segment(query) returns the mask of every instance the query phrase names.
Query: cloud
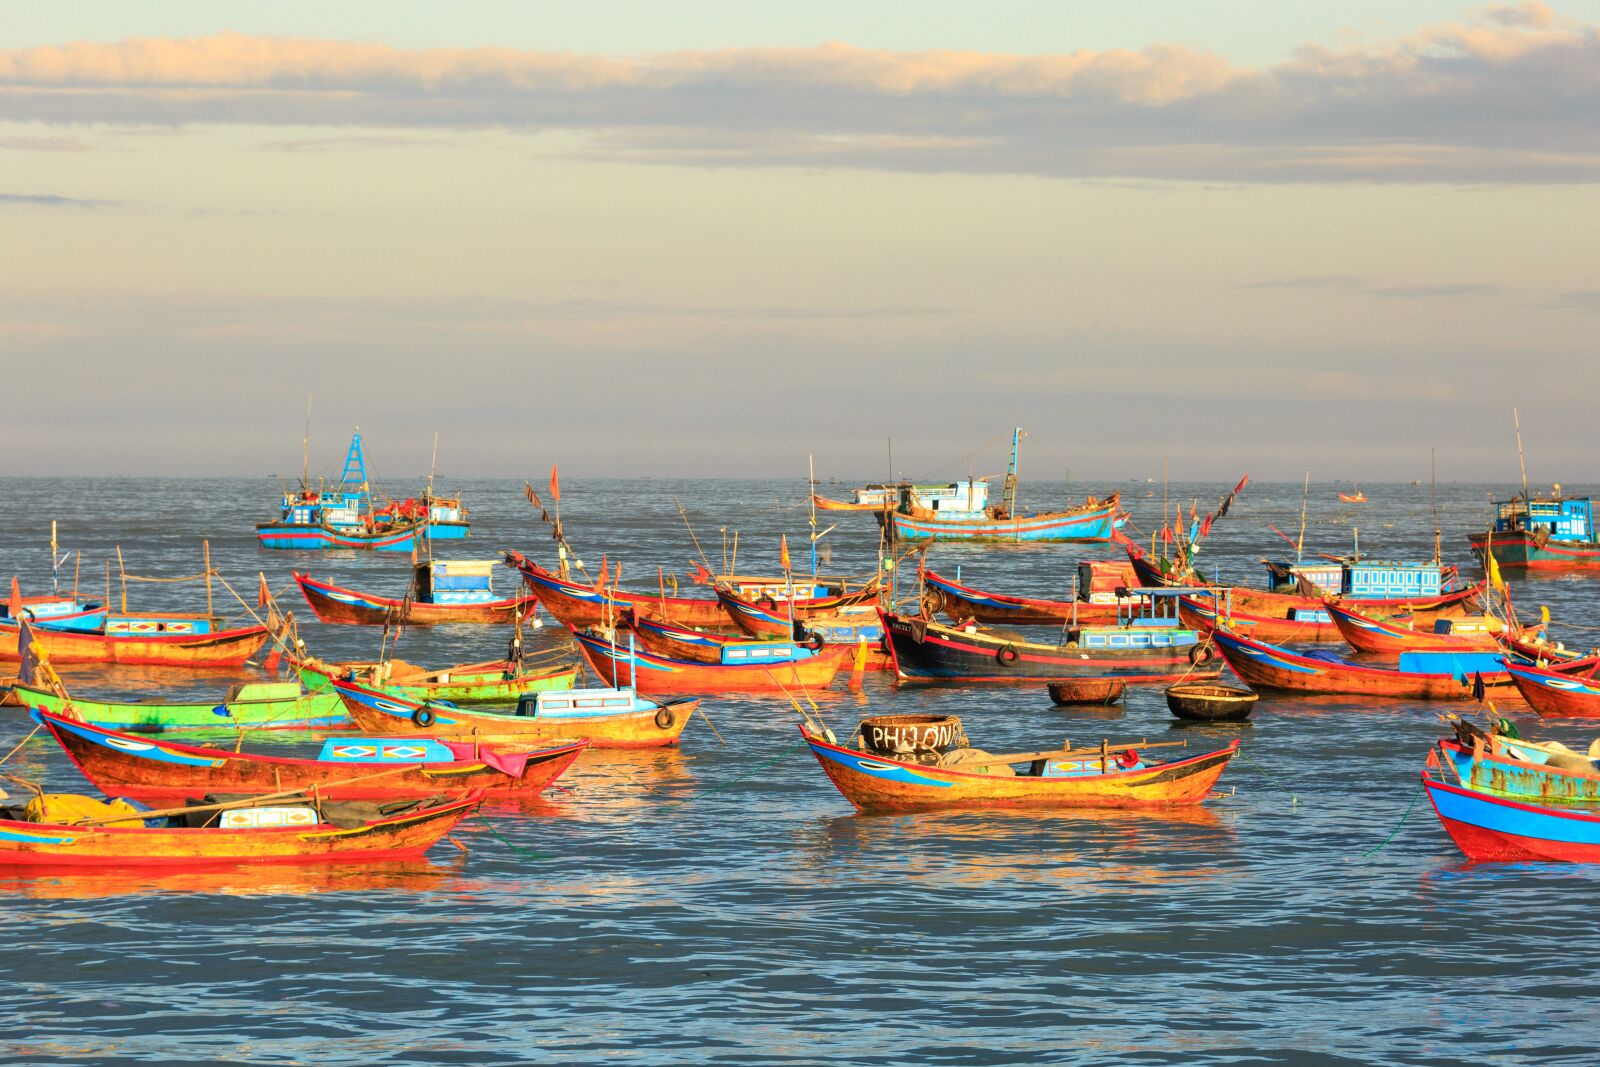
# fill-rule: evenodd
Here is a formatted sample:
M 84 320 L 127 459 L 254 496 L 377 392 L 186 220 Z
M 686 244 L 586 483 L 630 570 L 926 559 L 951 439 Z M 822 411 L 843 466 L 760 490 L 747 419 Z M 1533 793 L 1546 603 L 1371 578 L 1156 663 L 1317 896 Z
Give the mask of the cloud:
M 1383 287 L 1371 290 L 1372 295 L 1386 299 L 1422 300 L 1487 297 L 1499 295 L 1502 291 L 1500 286 L 1486 284 L 1444 284 Z
M 1579 290 L 1557 294 L 1552 301 L 1540 306 L 1562 310 L 1573 310 L 1585 312 L 1600 312 L 1600 290 Z
M 1360 294 L 1389 300 L 1425 300 L 1492 297 L 1503 294 L 1502 286 L 1482 283 L 1461 283 L 1418 285 L 1378 285 L 1369 280 L 1347 275 L 1315 275 L 1262 280 L 1244 285 L 1244 289 L 1288 289 L 1328 291 Z
M 1050 55 L 1011 55 L 953 51 L 898 52 L 833 43 L 807 48 L 738 48 L 619 57 L 497 48 L 401 49 L 370 43 L 225 34 L 191 39 L 145 38 L 0 50 L 0 101 L 11 118 L 55 123 L 268 125 L 433 131 L 483 128 L 588 130 L 590 154 L 601 158 L 688 165 L 837 167 L 1030 174 L 1101 179 L 1279 182 L 1588 182 L 1600 180 L 1600 131 L 1592 103 L 1600 94 L 1600 37 L 1595 26 L 1560 18 L 1546 4 L 1524 3 L 1486 7 L 1469 22 L 1440 25 L 1409 37 L 1363 46 L 1306 45 L 1282 63 L 1262 68 L 1239 67 L 1212 53 L 1176 45 Z
M 11 205 L 19 205 L 51 207 L 91 208 L 111 205 L 112 201 L 75 198 L 52 194 L 28 194 L 0 193 L 0 206 Z

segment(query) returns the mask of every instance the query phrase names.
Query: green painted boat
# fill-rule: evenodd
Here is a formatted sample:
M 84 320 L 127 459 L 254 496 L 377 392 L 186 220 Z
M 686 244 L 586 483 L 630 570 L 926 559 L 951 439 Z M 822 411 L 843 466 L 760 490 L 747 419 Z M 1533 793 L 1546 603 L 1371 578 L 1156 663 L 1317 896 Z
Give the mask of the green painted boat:
M 579 668 L 573 664 L 512 672 L 508 661 L 501 660 L 430 670 L 395 660 L 385 663 L 327 663 L 314 659 L 292 661 L 307 692 L 319 693 L 330 692 L 331 677 L 382 688 L 392 693 L 423 701 L 446 701 L 458 704 L 515 704 L 520 696 L 530 692 L 572 689 L 577 682 Z
M 303 729 L 347 726 L 350 720 L 336 691 L 306 692 L 296 681 L 234 684 L 221 701 L 186 703 L 98 700 L 75 695 L 63 698 L 53 692 L 18 683 L 12 691 L 23 706 L 80 718 L 97 726 L 133 733 L 156 733 L 173 730 L 249 728 L 253 730 L 274 729 Z M 227 714 L 217 713 L 220 706 Z

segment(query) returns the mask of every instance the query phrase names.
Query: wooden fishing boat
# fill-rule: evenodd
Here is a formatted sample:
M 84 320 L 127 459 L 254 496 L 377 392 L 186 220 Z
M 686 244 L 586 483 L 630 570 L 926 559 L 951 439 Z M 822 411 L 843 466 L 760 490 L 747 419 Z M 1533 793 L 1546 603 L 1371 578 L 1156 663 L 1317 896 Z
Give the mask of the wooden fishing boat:
M 994 684 L 1028 684 L 1093 676 L 1116 677 L 1127 683 L 1170 682 L 1185 677 L 1216 677 L 1221 669 L 1214 651 L 1195 631 L 1174 626 L 1084 627 L 1066 631 L 1062 644 L 1029 643 L 1004 632 L 988 632 L 976 626 L 951 627 L 924 619 L 883 612 L 883 621 L 897 676 L 903 682 L 952 682 Z
M 1549 640 L 1542 632 L 1536 633 L 1531 629 L 1518 636 L 1502 632 L 1498 637 L 1498 642 L 1509 661 L 1539 665 L 1555 664 L 1559 666 L 1573 663 L 1581 659 L 1600 657 L 1600 650 L 1584 651 L 1566 648 L 1562 643 Z
M 1487 616 L 1448 618 L 1435 618 L 1419 624 L 1414 616 L 1400 616 L 1384 619 L 1367 615 L 1335 599 L 1329 599 L 1325 604 L 1328 615 L 1343 638 L 1356 652 L 1391 655 L 1407 651 L 1457 651 L 1492 650 L 1499 648 L 1496 636 L 1504 629 L 1500 620 Z
M 44 711 L 32 716 L 45 726 L 83 775 L 107 796 L 128 797 L 145 802 L 197 799 L 216 794 L 282 794 L 285 790 L 312 791 L 327 801 L 433 796 L 444 790 L 482 790 L 489 793 L 527 793 L 541 790 L 571 766 L 590 742 L 577 740 L 537 746 L 475 746 L 471 743 L 449 744 L 432 739 L 336 738 L 327 740 L 315 760 L 231 751 L 223 748 L 151 741 Z M 394 773 L 374 774 L 388 768 Z
M 1472 699 L 1474 679 L 1480 677 L 1485 687 L 1509 690 L 1512 682 L 1496 652 L 1408 652 L 1401 655 L 1398 669 L 1355 664 L 1326 654 L 1303 655 L 1272 644 L 1253 640 L 1220 627 L 1211 636 L 1235 673 L 1251 687 L 1325 694 L 1355 694 L 1416 699 Z
M 1446 782 L 1436 754 L 1430 750 L 1421 778 L 1435 811 L 1448 835 L 1470 861 L 1543 862 L 1547 861 L 1600 863 L 1600 816 L 1587 807 L 1567 807 L 1538 804 L 1496 795 Z
M 1128 614 L 1149 606 L 1149 597 L 1118 596 L 1118 591 L 1141 585 L 1132 567 L 1120 561 L 1085 561 L 1079 564 L 1078 595 L 1073 600 L 1053 600 L 981 591 L 927 569 L 923 573 L 922 614 L 930 619 L 942 612 L 955 622 L 972 620 L 985 625 L 1101 625 L 1114 623 Z
M 382 690 L 336 680 L 332 683 L 344 702 L 354 724 L 365 733 L 381 736 L 419 735 L 491 743 L 514 743 L 583 737 L 595 748 L 644 748 L 676 745 L 699 701 L 660 702 L 644 698 L 631 689 L 581 689 L 528 694 L 519 701 L 515 713 L 464 710 L 449 705 L 415 700 Z
M 1358 489 L 1352 493 L 1339 492 L 1338 497 L 1341 502 L 1350 504 L 1367 503 L 1367 498 L 1363 492 Z
M 15 622 L 26 619 L 33 628 L 93 632 L 104 629 L 108 611 L 104 604 L 97 601 L 82 601 L 73 596 L 62 596 L 54 594 L 25 597 L 21 594 L 18 579 L 13 576 L 10 597 L 0 603 L 0 619 Z
M 1526 702 L 1542 717 L 1564 717 L 1600 718 L 1600 659 L 1592 667 L 1573 669 L 1555 669 L 1503 660 L 1507 673 Z
M 161 826 L 135 825 L 79 825 L 27 821 L 19 808 L 0 808 L 0 866 L 184 866 L 214 864 L 366 862 L 420 855 L 479 807 L 484 794 L 472 792 L 436 802 L 401 800 L 379 805 L 351 802 L 316 804 L 291 799 L 222 812 L 178 815 L 161 819 Z M 222 825 L 188 826 L 191 820 L 221 821 Z
M 298 683 L 243 683 L 232 686 L 221 700 L 179 703 L 98 699 L 75 695 L 65 697 L 40 687 L 18 683 L 13 692 L 24 707 L 54 715 L 73 716 L 100 728 L 146 734 L 178 730 L 247 728 L 251 730 L 279 730 L 323 728 L 347 725 L 349 721 L 341 702 L 332 690 L 304 691 Z
M 1237 633 L 1270 643 L 1315 643 L 1340 641 L 1340 636 L 1325 608 L 1292 608 L 1286 617 L 1265 616 L 1248 613 L 1235 606 L 1225 608 L 1219 613 L 1212 595 L 1198 592 L 1192 596 L 1184 596 L 1179 599 L 1179 619 L 1186 626 L 1203 633 L 1208 633 L 1221 625 Z M 1232 590 L 1222 593 L 1225 603 Z
M 756 600 L 748 599 L 719 584 L 716 590 L 719 601 L 727 615 L 741 630 L 753 636 L 787 636 L 792 632 L 794 621 L 805 622 L 817 617 L 834 616 L 846 608 L 857 607 L 875 608 L 880 601 L 880 590 L 875 586 L 840 595 L 795 598 L 792 604 L 781 596 L 765 595 Z
M 1121 745 L 1037 753 L 991 754 L 968 748 L 950 750 L 932 761 L 837 744 L 827 733 L 803 723 L 800 734 L 830 780 L 856 809 L 865 812 L 906 812 L 958 807 L 1150 807 L 1199 804 L 1206 799 L 1238 747 L 1238 740 L 1221 750 L 1170 762 L 1148 761 L 1136 747 Z M 1020 774 L 1012 764 L 1028 764 Z
M 1014 430 L 1002 505 L 988 504 L 988 479 L 971 479 L 942 486 L 900 485 L 897 506 L 878 512 L 879 520 L 891 540 L 915 543 L 941 541 L 1029 543 L 1036 542 L 1078 542 L 1110 540 L 1120 520 L 1120 494 L 1114 493 L 1104 501 L 1091 497 L 1082 505 L 1067 510 L 1020 515 L 1016 511 L 1018 454 L 1021 428 Z
M 459 499 L 433 496 L 431 489 L 422 497 L 376 505 L 371 495 L 359 430 L 352 437 L 340 483 L 330 488 L 313 488 L 304 481 L 296 490 L 283 492 L 278 520 L 256 526 L 259 545 L 265 549 L 355 549 L 411 552 L 429 539 L 458 539 L 468 536 L 467 510 Z
M 876 501 L 861 502 L 836 500 L 812 492 L 811 501 L 816 510 L 835 511 L 879 511 L 892 505 L 892 498 L 886 493 Z M 863 491 L 857 490 L 858 495 Z
M 1186 682 L 1166 688 L 1164 695 L 1169 709 L 1174 716 L 1187 721 L 1208 722 L 1239 722 L 1248 719 L 1260 695 L 1246 688 L 1216 683 Z
M 524 693 L 571 688 L 577 680 L 579 667 L 566 664 L 532 668 L 507 660 L 462 664 L 435 670 L 419 667 L 402 661 L 326 663 L 314 658 L 290 661 L 308 692 L 331 691 L 329 680 L 336 677 L 419 699 L 457 703 L 512 704 Z
M 80 663 L 107 663 L 191 667 L 235 667 L 243 664 L 267 642 L 269 632 L 261 625 L 220 628 L 221 620 L 205 615 L 165 613 L 122 614 L 110 614 L 101 632 L 82 632 L 41 628 L 32 631 L 33 646 L 55 664 Z M 20 623 L 0 619 L 0 662 L 19 661 Z
M 728 648 L 749 647 L 779 641 L 800 644 L 815 652 L 829 646 L 842 645 L 854 650 L 860 645 L 866 646 L 863 670 L 890 670 L 889 655 L 883 650 L 882 629 L 876 607 L 855 607 L 827 616 L 796 622 L 793 642 L 782 640 L 779 635 L 787 632 L 787 627 L 770 636 L 755 636 L 748 633 L 729 634 L 686 627 L 634 609 L 623 620 L 636 637 L 638 646 L 648 652 L 666 658 L 713 664 L 726 662 Z
M 1509 501 L 1495 502 L 1496 516 L 1489 530 L 1468 535 L 1469 544 L 1482 563 L 1491 552 L 1500 568 L 1551 570 L 1570 570 L 1600 567 L 1600 533 L 1596 530 L 1591 497 L 1567 498 L 1558 496 L 1525 500 L 1518 496 Z
M 671 658 L 628 646 L 625 633 L 616 644 L 608 634 L 597 628 L 572 630 L 578 648 L 597 675 L 611 686 L 631 686 L 646 694 L 696 694 L 726 692 L 770 692 L 826 689 L 851 655 L 848 646 L 830 646 L 817 652 L 798 646 L 763 641 L 750 648 L 747 661 L 741 662 L 729 657 L 725 645 L 723 662 L 713 664 Z
M 370 595 L 296 572 L 292 575 L 320 622 L 340 624 L 375 625 L 403 622 L 409 625 L 432 625 L 453 623 L 512 624 L 533 616 L 539 600 L 530 591 L 508 598 L 495 598 L 490 587 L 491 562 L 427 560 L 417 563 L 411 594 L 401 598 Z
M 733 624 L 718 600 L 630 593 L 610 586 L 600 591 L 592 586 L 568 580 L 532 562 L 517 551 L 506 552 L 505 563 L 519 572 L 527 586 L 556 620 L 569 627 L 580 627 L 615 624 L 629 608 L 640 607 L 687 626 L 732 628 Z
M 1346 607 L 1379 618 L 1410 614 L 1418 624 L 1442 617 L 1453 618 L 1480 612 L 1485 582 L 1450 590 L 1447 586 L 1456 569 L 1435 564 L 1404 564 L 1367 560 L 1338 560 L 1304 564 L 1267 563 L 1269 576 L 1277 588 L 1263 590 L 1241 585 L 1219 587 L 1236 617 L 1251 617 L 1262 641 L 1343 641 L 1325 608 L 1326 597 L 1338 596 Z M 1144 585 L 1179 588 L 1205 585 L 1198 576 L 1188 570 L 1176 575 L 1164 573 L 1160 563 L 1130 543 L 1125 546 L 1131 563 Z

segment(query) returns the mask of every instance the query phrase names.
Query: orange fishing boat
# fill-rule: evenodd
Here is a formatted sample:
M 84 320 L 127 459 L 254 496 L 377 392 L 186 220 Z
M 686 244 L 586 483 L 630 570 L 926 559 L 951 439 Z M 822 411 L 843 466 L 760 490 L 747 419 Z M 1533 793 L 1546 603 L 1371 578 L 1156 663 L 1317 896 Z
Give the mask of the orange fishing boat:
M 506 552 L 505 563 L 519 572 L 528 587 L 552 616 L 569 628 L 613 624 L 630 608 L 639 607 L 665 616 L 685 625 L 731 628 L 733 623 L 716 599 L 630 593 L 611 586 L 594 586 L 571 581 L 529 560 L 519 552 Z
M 1148 761 L 1136 746 L 1104 744 L 1098 748 L 1007 754 L 992 754 L 968 748 L 894 754 L 838 744 L 828 733 L 803 723 L 800 734 L 831 781 L 858 810 L 865 812 L 904 812 L 959 807 L 1151 807 L 1198 804 L 1206 799 L 1240 745 L 1237 739 L 1221 750 L 1170 762 Z M 1023 772 L 1012 765 L 1027 765 Z
M 1390 655 L 1411 651 L 1489 650 L 1499 648 L 1497 636 L 1504 628 L 1500 620 L 1488 616 L 1441 618 L 1419 624 L 1413 616 L 1401 616 L 1385 619 L 1372 617 L 1345 606 L 1337 600 L 1330 599 L 1326 604 L 1328 615 L 1347 643 L 1357 652 Z
M 221 620 L 207 615 L 163 613 L 110 614 L 103 630 L 94 633 L 30 627 L 33 648 L 55 664 L 88 663 L 191 667 L 232 667 L 242 665 L 265 645 L 269 632 L 261 625 L 219 628 Z M 21 626 L 0 618 L 0 661 L 18 662 Z
M 317 796 L 327 800 L 385 799 L 434 796 L 442 790 L 482 790 L 495 794 L 538 792 L 566 771 L 590 743 L 584 739 L 542 746 L 451 745 L 426 739 L 333 738 L 326 741 L 317 760 L 231 751 L 223 748 L 157 741 L 95 726 L 67 716 L 35 711 L 33 717 L 47 729 L 86 778 L 109 796 L 129 797 L 143 801 L 199 799 L 214 794 L 260 794 L 317 788 Z
M 1357 489 L 1352 493 L 1338 492 L 1339 501 L 1346 503 L 1367 503 L 1367 498 L 1361 490 Z
M 29 820 L 24 808 L 0 808 L 0 866 L 184 866 L 218 864 L 297 863 L 378 861 L 422 854 L 480 806 L 484 794 L 475 792 L 436 802 L 404 800 L 378 805 L 349 802 L 322 802 L 307 798 L 282 798 L 216 812 L 202 808 L 154 819 L 126 805 L 100 805 L 115 822 L 99 824 Z M 45 794 L 46 810 L 62 796 Z
M 405 697 L 392 692 L 334 679 L 333 684 L 354 723 L 362 732 L 378 736 L 428 736 L 499 744 L 585 737 L 596 748 L 644 748 L 676 745 L 699 701 L 652 701 L 629 689 L 586 689 L 533 693 L 519 699 L 516 714 L 475 711 Z
M 532 617 L 539 601 L 531 591 L 508 597 L 494 597 L 489 585 L 491 563 L 429 560 L 418 563 L 413 586 L 406 596 L 398 598 L 365 593 L 295 571 L 292 576 L 320 622 L 353 625 L 383 625 L 387 622 L 403 622 L 409 625 L 431 625 L 451 623 L 511 624 Z M 459 588 L 470 581 L 475 588 Z M 458 572 L 470 569 L 473 573 L 463 575 Z
M 610 685 L 635 687 L 640 693 L 691 694 L 744 691 L 770 692 L 827 688 L 851 654 L 848 645 L 828 646 L 818 653 L 790 644 L 788 655 L 769 654 L 739 662 L 702 663 L 665 657 L 614 642 L 609 635 L 597 629 L 573 630 L 574 640 L 595 673 Z M 760 642 L 759 647 L 768 649 L 777 643 Z

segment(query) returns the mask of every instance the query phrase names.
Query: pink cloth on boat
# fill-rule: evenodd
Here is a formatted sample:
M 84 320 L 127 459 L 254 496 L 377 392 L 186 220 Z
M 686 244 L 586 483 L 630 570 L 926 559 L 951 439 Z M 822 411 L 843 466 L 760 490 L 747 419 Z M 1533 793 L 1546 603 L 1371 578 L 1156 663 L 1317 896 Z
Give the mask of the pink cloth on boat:
M 501 753 L 490 747 L 486 747 L 470 742 L 457 742 L 441 739 L 442 744 L 449 748 L 456 759 L 460 761 L 479 761 L 514 778 L 520 778 L 525 770 L 530 753 Z

